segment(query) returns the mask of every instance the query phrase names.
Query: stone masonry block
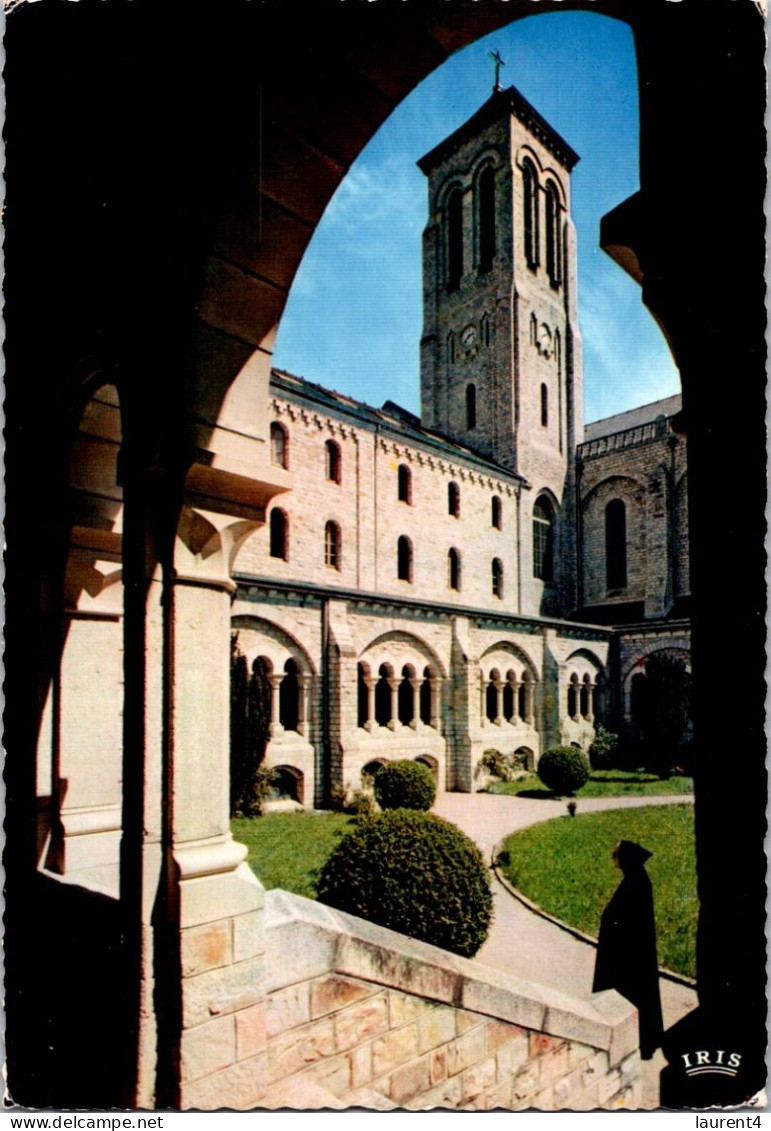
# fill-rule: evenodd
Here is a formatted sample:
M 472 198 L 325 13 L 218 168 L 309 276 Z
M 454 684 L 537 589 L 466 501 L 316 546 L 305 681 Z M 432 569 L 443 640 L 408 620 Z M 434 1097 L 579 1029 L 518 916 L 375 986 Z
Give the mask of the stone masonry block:
M 261 959 L 252 959 L 234 966 L 228 966 L 183 979 L 182 985 L 183 1001 L 183 1027 L 192 1028 L 216 1016 L 245 1009 L 257 1003 L 262 995 L 263 964 Z
M 404 1105 L 413 1110 L 425 1110 L 435 1108 L 441 1108 L 458 1109 L 461 1104 L 461 1078 L 458 1076 L 444 1081 L 439 1085 L 430 1089 L 419 1096 L 415 1096 L 412 1100 Z
M 553 1082 L 553 1090 L 555 1107 L 559 1109 L 569 1106 L 571 1099 L 582 1091 L 582 1080 L 580 1068 L 576 1068 L 567 1075 Z
M 514 1079 L 512 1093 L 512 1098 L 514 1102 L 520 1102 L 535 1094 L 538 1084 L 538 1074 L 537 1065 L 529 1063 L 518 1072 Z
M 416 1017 L 423 1003 L 417 998 L 392 990 L 389 994 L 390 1028 L 396 1028 Z
M 512 1081 L 508 1078 L 487 1091 L 484 1097 L 484 1104 L 485 1110 L 511 1109 Z
M 598 1090 L 598 1101 L 601 1106 L 605 1105 L 611 1097 L 617 1093 L 621 1087 L 621 1077 L 619 1069 L 613 1069 L 599 1081 Z
M 235 1014 L 237 1058 L 239 1060 L 247 1059 L 266 1051 L 267 1045 L 266 1023 L 267 1003 L 263 1002 Z
M 269 1041 L 268 1050 L 268 1073 L 270 1081 L 278 1080 L 322 1059 L 334 1055 L 334 1034 L 331 1019 L 324 1019 L 290 1031 Z
M 546 1006 L 534 997 L 529 997 L 506 985 L 496 985 L 492 980 L 479 978 L 472 979 L 468 978 L 463 982 L 462 1003 L 463 1008 L 484 1013 L 490 1016 L 508 1020 L 532 1030 L 542 1030 Z
M 370 984 L 359 982 L 333 974 L 318 980 L 311 987 L 311 995 L 310 999 L 311 1017 L 315 1019 L 343 1008 L 372 994 L 375 990 Z
M 346 1050 L 370 1038 L 384 1033 L 388 1028 L 388 1007 L 387 994 L 383 992 L 376 996 L 347 1007 L 334 1017 L 336 1044 L 338 1051 Z
M 349 1058 L 345 1056 L 337 1056 L 321 1062 L 312 1070 L 312 1075 L 318 1084 L 336 1096 L 341 1098 L 351 1087 L 351 1070 Z
M 496 1081 L 496 1063 L 493 1056 L 488 1058 L 474 1065 L 462 1073 L 462 1098 L 464 1103 L 474 1100 L 487 1090 L 493 1087 Z
M 521 1027 L 498 1021 L 489 1021 L 486 1026 L 486 1049 L 489 1054 L 494 1054 L 505 1045 L 517 1040 L 521 1040 L 526 1033 Z
M 640 1075 L 641 1069 L 641 1057 L 638 1049 L 621 1062 L 620 1067 L 621 1079 L 624 1086 L 628 1086 L 635 1082 Z
M 456 1075 L 483 1058 L 485 1054 L 485 1032 L 483 1027 L 471 1030 L 448 1045 L 448 1071 L 450 1076 Z
M 568 1062 L 570 1068 L 589 1059 L 593 1054 L 596 1051 L 590 1046 L 575 1042 L 570 1042 L 569 1047 L 569 1057 Z
M 180 1107 L 184 1109 L 216 1110 L 226 1108 L 245 1110 L 257 1106 L 266 1089 L 264 1056 L 259 1056 L 247 1061 L 240 1062 L 204 1078 L 182 1087 Z
M 563 1047 L 564 1042 L 558 1038 L 556 1038 L 545 1033 L 534 1032 L 529 1035 L 530 1045 L 530 1053 L 531 1057 L 536 1057 Z
M 357 1088 L 372 1081 L 372 1049 L 371 1044 L 367 1043 L 351 1049 L 347 1055 L 350 1063 L 351 1081 L 352 1087 Z
M 264 949 L 264 937 L 263 933 L 264 921 L 264 914 L 260 910 L 235 917 L 232 922 L 233 928 L 233 949 L 234 961 L 239 962 L 263 953 Z
M 475 1013 L 464 1010 L 455 1010 L 457 1035 L 461 1036 L 470 1029 L 487 1022 L 488 1018 L 484 1014 Z
M 427 1090 L 430 1080 L 429 1057 L 425 1055 L 416 1060 L 411 1062 L 395 1070 L 391 1076 L 389 1094 L 394 1101 L 401 1104 Z
M 539 1068 L 539 1083 L 542 1087 L 565 1075 L 568 1071 L 568 1049 L 564 1045 L 538 1058 Z
M 555 1110 L 555 1103 L 553 1087 L 554 1086 L 550 1085 L 538 1092 L 529 1105 L 538 1110 L 545 1111 L 551 1111 Z
M 432 1051 L 429 1058 L 430 1083 L 433 1086 L 446 1079 L 448 1074 L 447 1051 L 446 1047 L 440 1047 Z
M 230 964 L 232 960 L 231 921 L 225 920 L 183 930 L 181 934 L 181 957 L 183 977 L 187 977 Z
M 233 1014 L 204 1023 L 193 1029 L 183 1030 L 180 1043 L 180 1068 L 182 1080 L 186 1082 L 202 1078 L 233 1064 L 236 1060 L 236 1043 L 235 1020 Z
M 309 985 L 305 982 L 271 993 L 267 999 L 267 1032 L 269 1037 L 285 1032 L 311 1021 Z
M 430 1006 L 421 1010 L 418 1019 L 419 1047 L 421 1052 L 435 1048 L 452 1040 L 455 1036 L 455 1018 L 454 1011 L 451 1007 L 439 1006 Z
M 417 1024 L 413 1022 L 408 1025 L 390 1032 L 374 1041 L 372 1046 L 373 1058 L 373 1071 L 375 1078 L 383 1075 L 416 1056 L 418 1051 L 418 1043 Z
M 527 1036 L 522 1036 L 499 1049 L 496 1055 L 496 1060 L 498 1068 L 498 1079 L 502 1080 L 510 1076 L 529 1060 L 529 1042 Z

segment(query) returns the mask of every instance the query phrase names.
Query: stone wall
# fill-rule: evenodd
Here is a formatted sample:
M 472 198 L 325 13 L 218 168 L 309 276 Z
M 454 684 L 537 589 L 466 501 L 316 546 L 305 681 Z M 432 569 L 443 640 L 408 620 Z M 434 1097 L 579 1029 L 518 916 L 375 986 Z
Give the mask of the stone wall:
M 537 1108 L 543 1110 L 635 1107 L 639 1100 L 636 1010 L 613 991 L 605 991 L 584 1002 L 521 980 L 289 893 L 275 890 L 267 894 L 267 990 L 264 1039 L 267 1058 L 267 1087 L 260 1106 L 297 1108 L 344 1107 L 481 1110 Z

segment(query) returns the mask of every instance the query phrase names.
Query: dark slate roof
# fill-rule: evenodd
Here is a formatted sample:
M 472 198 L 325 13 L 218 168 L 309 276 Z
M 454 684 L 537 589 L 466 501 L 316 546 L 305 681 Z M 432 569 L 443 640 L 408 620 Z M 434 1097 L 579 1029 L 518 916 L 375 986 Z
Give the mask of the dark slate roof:
M 680 393 L 671 396 L 585 425 L 585 441 L 589 441 L 654 422 L 658 418 L 662 416 L 669 418 L 679 413 L 682 408 L 682 398 Z
M 513 85 L 504 90 L 495 91 L 473 116 L 416 163 L 426 175 L 453 151 L 476 136 L 486 127 L 506 112 L 511 113 L 529 129 L 570 172 L 581 158 L 562 137 Z
M 350 422 L 374 429 L 387 430 L 390 435 L 400 438 L 403 442 L 418 445 L 448 459 L 462 460 L 491 475 L 526 482 L 522 476 L 466 446 L 437 432 L 422 426 L 418 417 L 388 399 L 380 410 L 344 394 L 334 391 L 282 370 L 273 369 L 271 375 L 271 390 L 279 396 L 298 396 L 316 405 L 322 410 L 353 418 Z

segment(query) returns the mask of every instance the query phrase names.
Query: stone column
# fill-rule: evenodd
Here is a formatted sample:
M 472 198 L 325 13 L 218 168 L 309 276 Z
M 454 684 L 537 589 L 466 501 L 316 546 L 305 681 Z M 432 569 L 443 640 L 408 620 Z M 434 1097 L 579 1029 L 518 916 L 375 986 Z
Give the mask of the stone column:
M 267 676 L 271 691 L 271 716 L 269 730 L 269 735 L 271 740 L 284 732 L 284 728 L 280 721 L 280 687 L 284 678 L 283 674 L 272 673 Z
M 504 682 L 499 680 L 492 681 L 496 691 L 496 712 L 495 725 L 500 726 L 504 723 L 503 708 L 503 696 Z
M 298 671 L 297 677 L 298 687 L 298 732 L 303 738 L 308 738 L 308 719 L 309 715 L 308 706 L 308 695 L 312 682 L 310 676 L 304 673 Z
M 64 640 L 59 668 L 54 731 L 51 792 L 54 806 L 51 849 L 46 866 L 62 874 L 80 873 L 84 884 L 117 882 L 121 829 L 121 773 L 123 673 L 122 609 L 123 593 L 120 571 L 115 562 L 101 562 L 72 551 L 64 590 L 71 593 L 73 607 L 65 613 Z M 95 580 L 101 575 L 103 587 L 95 593 Z M 90 592 L 85 589 L 86 571 Z
M 586 718 L 588 722 L 593 722 L 594 718 L 594 696 L 596 688 L 596 683 L 589 683 L 587 686 L 587 711 Z
M 399 677 L 394 676 L 387 679 L 391 694 L 391 717 L 388 726 L 391 730 L 397 730 L 401 726 L 398 715 L 398 692 L 401 681 Z
M 441 729 L 440 706 L 440 699 L 441 681 L 440 677 L 429 675 L 430 695 L 430 726 L 439 732 Z
M 375 712 L 375 695 L 376 687 L 379 681 L 378 676 L 364 676 L 364 680 L 367 688 L 367 719 L 365 723 L 365 729 L 370 732 L 376 727 Z
M 181 1030 L 179 1034 L 180 1107 L 252 1106 L 262 1092 L 265 1074 L 263 888 L 246 863 L 246 848 L 233 840 L 229 825 L 229 672 L 230 604 L 234 586 L 228 571 L 233 535 L 224 518 L 207 512 L 183 510 L 177 543 L 176 570 L 171 597 L 171 752 L 167 790 L 170 805 L 168 837 L 173 865 L 171 875 L 178 918 L 181 976 Z M 280 676 L 270 676 L 275 725 Z M 208 553 L 197 552 L 202 543 Z
M 413 693 L 413 717 L 409 724 L 415 730 L 420 729 L 421 724 L 420 713 L 420 690 L 424 681 L 422 677 L 414 677 L 409 680 Z
M 534 709 L 534 700 L 535 680 L 524 681 L 525 685 L 525 722 L 529 725 L 533 725 L 535 720 Z
M 512 715 L 510 721 L 512 725 L 516 725 L 519 720 L 519 682 L 514 678 L 510 683 L 512 691 Z
M 481 671 L 479 674 L 479 725 L 485 727 L 487 723 L 486 683 L 486 682 L 483 674 Z

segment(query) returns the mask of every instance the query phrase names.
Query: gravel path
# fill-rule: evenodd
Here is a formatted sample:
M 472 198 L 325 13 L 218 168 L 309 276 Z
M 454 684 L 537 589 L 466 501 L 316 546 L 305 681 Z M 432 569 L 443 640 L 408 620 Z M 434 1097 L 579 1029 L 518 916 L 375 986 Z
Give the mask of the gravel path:
M 547 985 L 581 998 L 590 997 L 596 949 L 532 912 L 510 894 L 497 880 L 493 879 L 495 917 L 489 937 L 476 957 L 487 965 L 503 969 L 531 981 Z M 565 816 L 564 801 L 537 800 L 505 795 L 445 793 L 438 798 L 433 811 L 455 823 L 475 841 L 489 862 L 494 848 L 510 833 L 551 818 Z M 604 810 L 693 802 L 692 796 L 628 797 L 585 798 L 579 801 L 579 813 Z M 665 1027 L 669 1027 L 697 1005 L 695 990 L 662 978 L 660 982 Z M 665 1062 L 660 1052 L 643 1067 L 643 1108 L 658 1107 L 658 1074 Z

